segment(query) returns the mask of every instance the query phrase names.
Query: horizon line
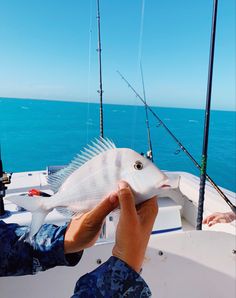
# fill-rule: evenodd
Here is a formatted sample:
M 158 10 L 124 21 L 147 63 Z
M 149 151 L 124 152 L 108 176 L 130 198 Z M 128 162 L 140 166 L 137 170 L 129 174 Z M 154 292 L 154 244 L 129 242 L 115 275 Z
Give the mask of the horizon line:
M 6 97 L 0 96 L 0 100 L 3 99 L 30 100 L 46 101 L 61 102 L 67 102 L 76 103 L 74 102 L 80 103 L 95 104 L 99 104 L 99 102 L 89 100 L 85 101 L 87 100 L 68 99 L 60 99 L 42 98 L 38 98 L 18 97 Z M 205 109 L 203 108 L 191 107 L 170 106 L 154 105 L 151 104 L 147 106 L 159 108 L 165 108 L 184 109 L 202 110 L 204 111 Z M 116 105 L 135 106 L 143 106 L 145 105 L 140 103 L 136 105 L 129 103 L 116 103 L 118 102 L 110 103 L 104 103 L 103 101 L 103 105 Z M 227 109 L 215 108 L 210 109 L 213 111 L 214 111 L 236 112 L 236 109 Z

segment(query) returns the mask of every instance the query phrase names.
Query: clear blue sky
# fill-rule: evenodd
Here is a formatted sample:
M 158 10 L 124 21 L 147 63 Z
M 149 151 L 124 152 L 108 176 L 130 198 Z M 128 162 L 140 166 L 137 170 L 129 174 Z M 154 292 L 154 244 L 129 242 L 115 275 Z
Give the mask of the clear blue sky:
M 100 6 L 101 10 L 102 48 L 103 69 L 104 103 L 118 103 L 137 104 L 138 101 L 130 90 L 117 74 L 115 70 L 120 70 L 138 92 L 142 93 L 139 65 L 139 56 L 141 51 L 147 99 L 150 104 L 162 106 L 204 108 L 206 91 L 209 48 L 213 0 L 146 0 L 144 13 L 142 43 L 140 48 L 142 9 L 143 0 L 101 0 Z M 46 98 L 51 99 L 88 101 L 98 102 L 98 72 L 97 53 L 96 0 L 0 0 L 0 97 Z M 216 109 L 235 109 L 235 90 L 236 44 L 235 19 L 236 7 L 235 0 L 219 0 L 214 74 L 212 107 Z

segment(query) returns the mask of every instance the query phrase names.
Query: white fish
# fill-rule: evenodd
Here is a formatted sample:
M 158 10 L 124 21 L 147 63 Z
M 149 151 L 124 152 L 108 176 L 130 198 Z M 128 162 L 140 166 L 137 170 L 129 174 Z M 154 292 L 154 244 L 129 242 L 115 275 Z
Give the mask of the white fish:
M 31 237 L 37 232 L 43 223 L 47 214 L 55 208 L 59 211 L 72 217 L 75 214 L 87 212 L 97 205 L 101 199 L 116 189 L 118 181 L 123 180 L 127 181 L 131 187 L 135 195 L 136 204 L 140 203 L 158 194 L 162 186 L 164 186 L 167 180 L 167 176 L 163 173 L 149 160 L 143 156 L 132 150 L 127 148 L 116 148 L 113 142 L 108 139 L 101 139 L 94 142 L 86 148 L 65 168 L 48 177 L 48 182 L 54 192 L 51 197 L 44 197 L 36 196 L 32 197 L 24 196 L 14 196 L 8 197 L 8 200 L 24 208 L 32 213 L 32 218 L 30 236 Z

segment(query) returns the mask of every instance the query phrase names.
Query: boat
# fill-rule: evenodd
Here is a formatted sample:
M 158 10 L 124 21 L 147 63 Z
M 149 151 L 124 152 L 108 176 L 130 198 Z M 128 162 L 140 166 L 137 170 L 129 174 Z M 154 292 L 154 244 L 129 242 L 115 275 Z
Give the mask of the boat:
M 150 287 L 154 297 L 234 297 L 235 291 L 235 265 L 236 261 L 235 238 L 236 222 L 215 225 L 210 228 L 204 224 L 202 231 L 195 231 L 198 206 L 199 178 L 186 172 L 165 172 L 170 182 L 170 187 L 164 190 L 158 200 L 159 208 L 158 216 L 155 222 L 145 258 L 142 275 Z M 0 278 L 1 297 L 8 298 L 14 297 L 15 293 L 20 297 L 50 298 L 55 297 L 70 297 L 77 279 L 84 274 L 92 270 L 109 258 L 114 242 L 114 226 L 112 216 L 108 216 L 106 220 L 106 232 L 93 247 L 86 250 L 81 261 L 77 266 L 72 268 L 58 267 L 33 276 L 11 277 L 4 277 Z M 50 193 L 47 182 L 47 176 L 50 172 L 50 168 L 40 171 L 13 173 L 11 179 L 11 183 L 8 187 L 5 202 L 5 209 L 12 214 L 3 220 L 8 223 L 15 222 L 21 225 L 29 225 L 31 221 L 31 212 L 17 210 L 17 206 L 7 201 L 9 195 L 24 193 L 33 188 Z M 231 209 L 221 200 L 216 200 L 217 191 L 207 182 L 206 189 L 205 216 L 218 210 L 226 212 Z M 55 210 L 48 215 L 46 222 L 61 225 L 66 222 L 66 218 Z M 236 194 L 222 188 L 228 197 L 234 202 Z
M 203 225 L 201 230 L 195 230 L 199 211 L 199 190 L 200 178 L 186 172 L 178 172 L 164 171 L 168 178 L 168 187 L 163 190 L 158 199 L 159 212 L 152 231 L 141 274 L 150 287 L 154 297 L 169 298 L 174 297 L 187 298 L 212 297 L 216 298 L 229 297 L 235 297 L 236 291 L 236 250 L 235 243 L 236 227 L 235 222 L 218 224 L 211 227 Z M 6 298 L 19 297 L 50 298 L 55 297 L 59 298 L 70 297 L 73 291 L 74 286 L 79 277 L 95 268 L 109 258 L 114 243 L 115 227 L 112 214 L 106 218 L 106 228 L 95 245 L 85 251 L 81 262 L 73 268 L 57 267 L 44 272 L 40 272 L 33 276 L 11 277 L 4 277 L 0 279 L 1 297 Z M 5 174 L 1 180 L 7 187 L 4 207 L 7 212 L 1 219 L 8 223 L 16 222 L 21 225 L 29 225 L 31 221 L 31 213 L 21 209 L 6 199 L 8 196 L 25 193 L 30 189 L 36 189 L 50 194 L 52 191 L 48 185 L 47 178 L 61 167 L 49 167 L 44 170 Z M 227 212 L 231 211 L 230 205 L 225 203 L 221 198 L 219 191 L 223 193 L 229 202 L 234 206 L 236 202 L 235 193 L 220 187 L 216 187 L 207 181 L 204 188 L 205 192 L 204 217 L 216 211 Z M 46 217 L 46 222 L 61 225 L 68 220 L 55 210 Z M 103 92 L 101 83 L 100 85 L 100 100 Z M 99 54 L 101 50 L 99 46 Z

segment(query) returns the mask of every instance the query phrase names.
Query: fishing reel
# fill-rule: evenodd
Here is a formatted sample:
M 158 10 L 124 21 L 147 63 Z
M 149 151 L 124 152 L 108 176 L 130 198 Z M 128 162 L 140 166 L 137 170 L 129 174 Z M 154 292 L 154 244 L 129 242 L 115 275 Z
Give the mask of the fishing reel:
M 12 173 L 7 173 L 3 171 L 1 159 L 0 162 L 0 217 L 7 215 L 6 214 L 6 210 L 5 212 L 3 198 L 5 197 L 7 186 L 5 186 L 11 183 L 11 181 Z
M 143 153 L 142 151 L 140 154 L 141 155 L 152 161 L 153 161 L 153 157 L 152 152 L 151 150 L 148 150 L 145 155 L 144 151 Z
M 0 182 L 1 180 L 2 184 L 6 185 L 11 183 L 11 178 L 13 173 L 7 173 L 3 172 L 3 174 L 1 178 L 0 177 Z

